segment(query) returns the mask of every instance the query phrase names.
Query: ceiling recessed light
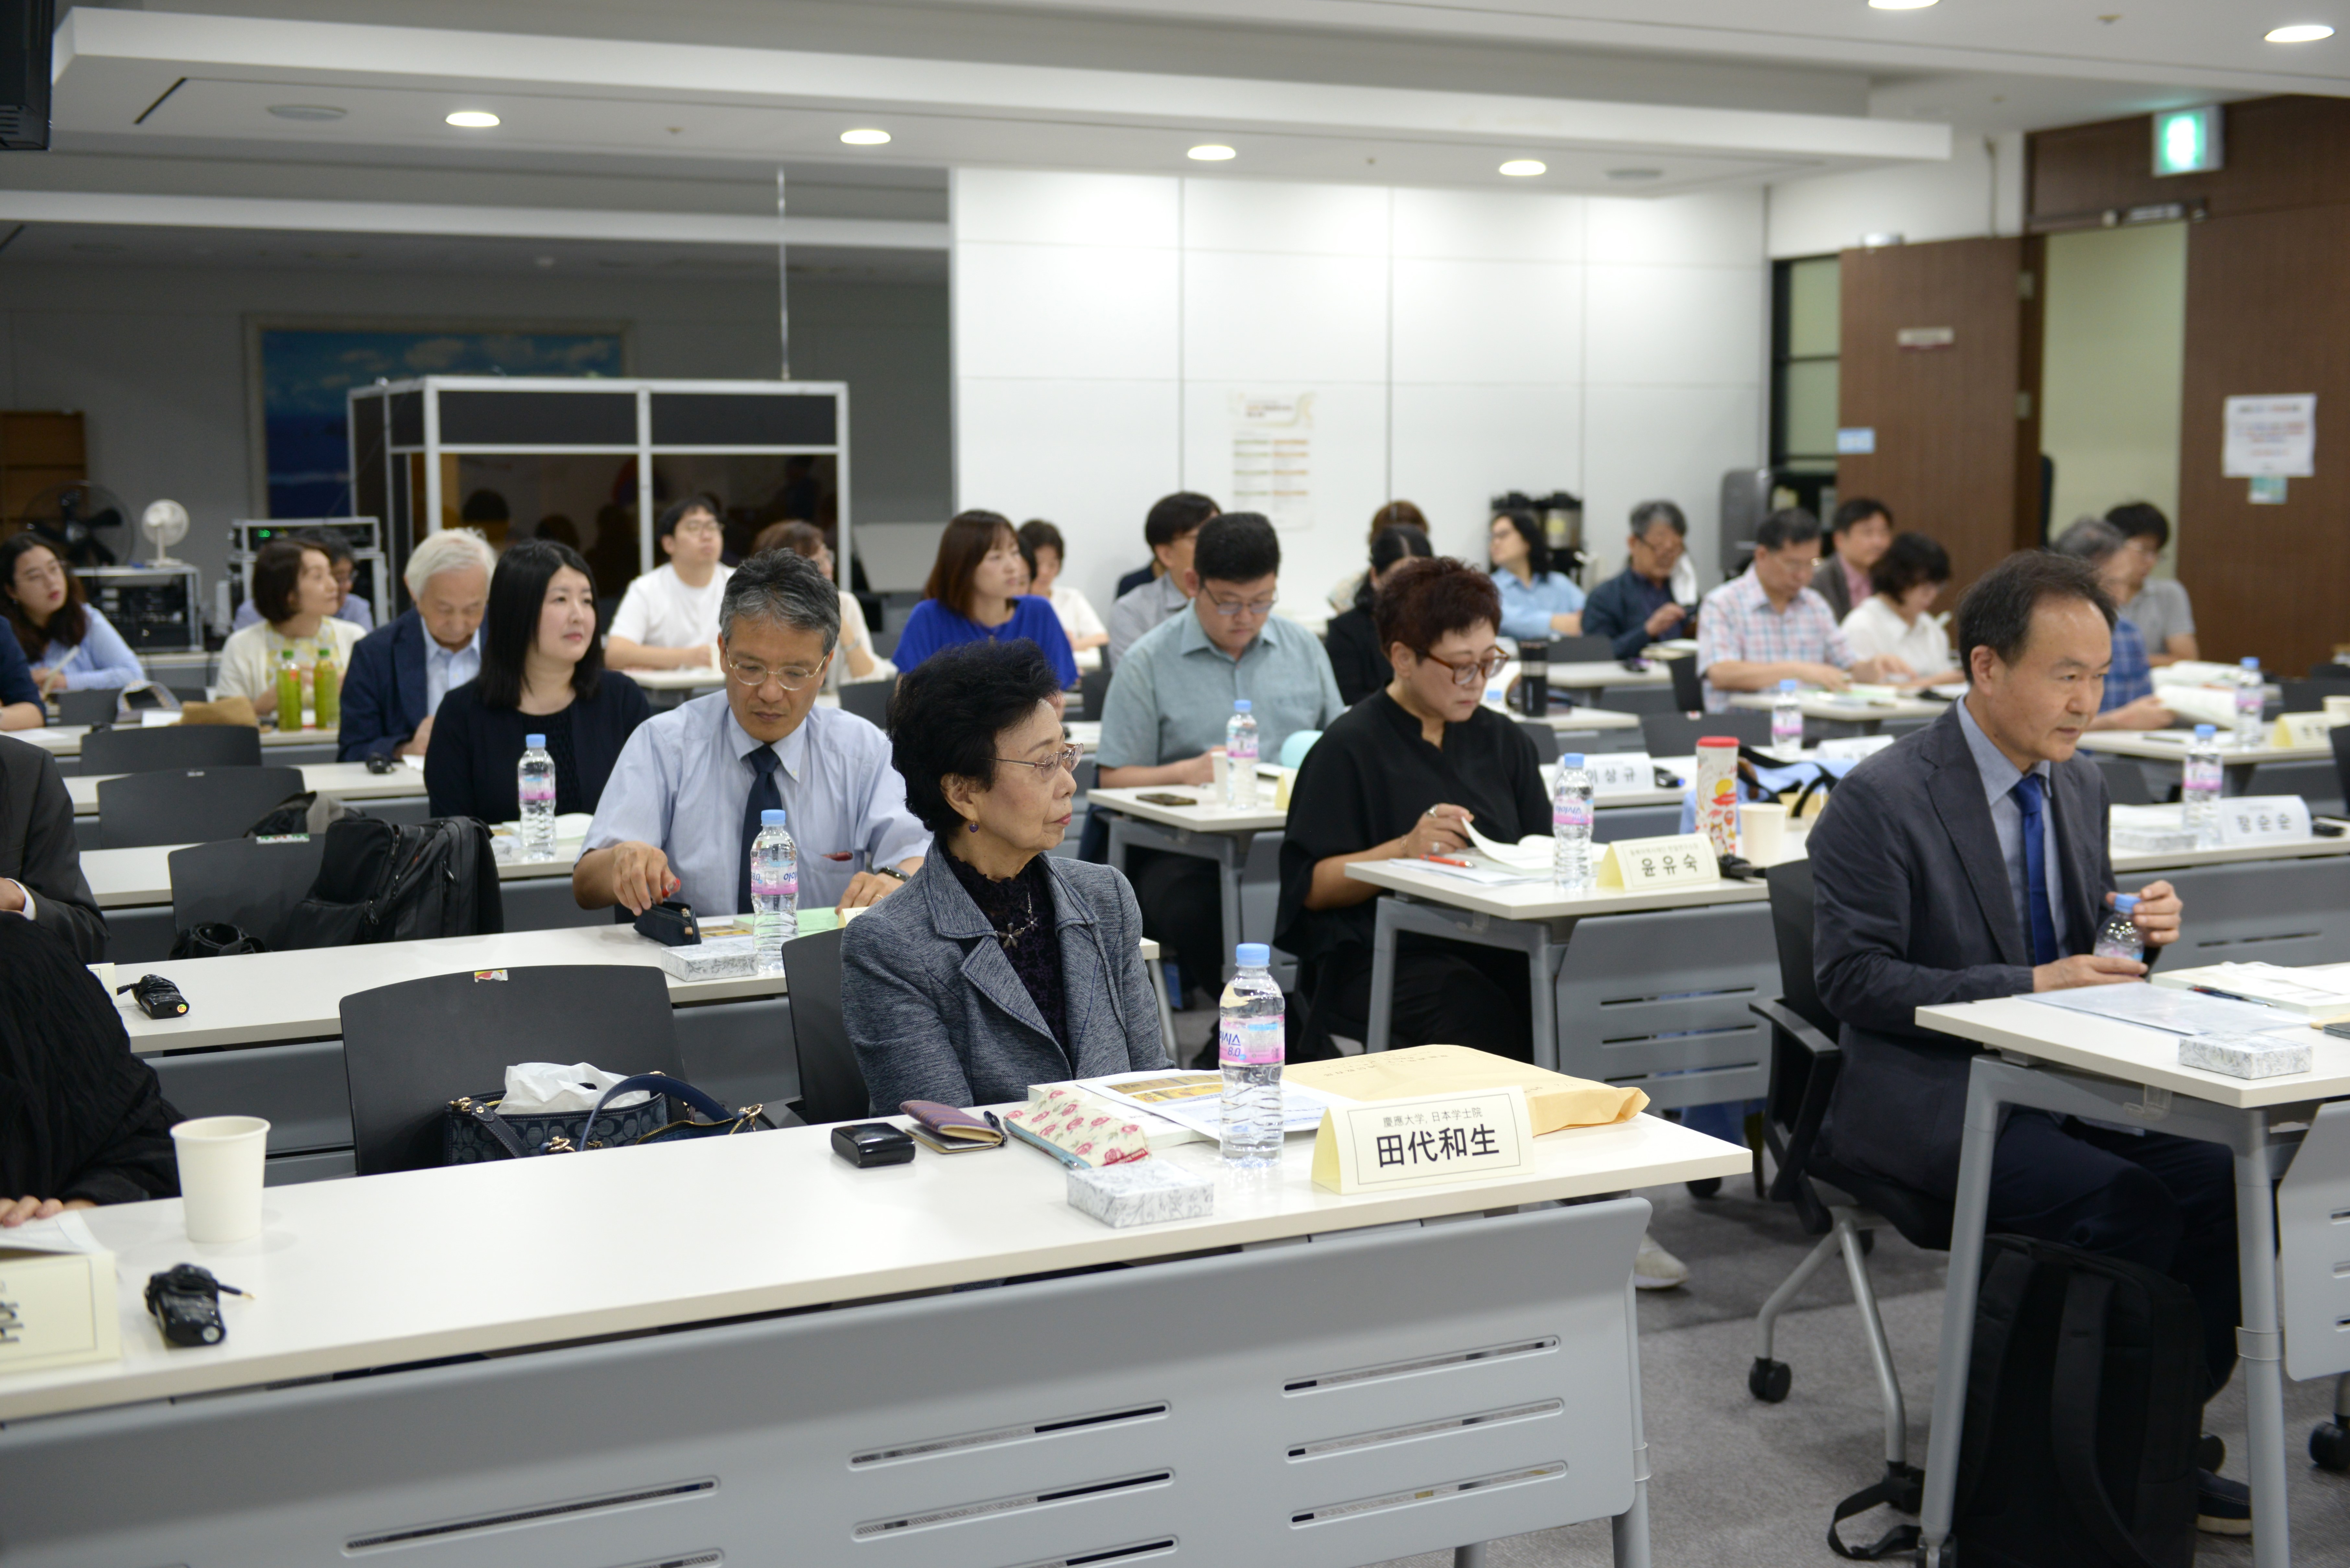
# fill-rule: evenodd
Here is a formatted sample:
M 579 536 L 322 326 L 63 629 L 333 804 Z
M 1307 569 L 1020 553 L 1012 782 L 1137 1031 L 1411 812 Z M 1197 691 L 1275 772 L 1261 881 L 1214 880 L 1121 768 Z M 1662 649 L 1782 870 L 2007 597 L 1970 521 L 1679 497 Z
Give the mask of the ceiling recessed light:
M 497 114 L 480 110 L 458 110 L 445 116 L 445 123 L 454 127 L 469 129 L 481 129 L 494 128 L 502 123 Z
M 298 121 L 324 122 L 338 120 L 346 117 L 348 110 L 336 107 L 314 105 L 287 104 L 270 106 L 266 111 L 274 117 Z
M 1220 144 L 1201 144 L 1189 149 L 1187 155 L 1191 160 L 1203 161 L 1220 161 L 1232 160 L 1236 155 L 1235 150 L 1230 146 Z
M 883 130 L 872 128 L 848 130 L 841 133 L 839 139 L 842 143 L 857 146 L 876 146 L 887 144 L 892 140 L 890 133 Z
M 1631 167 L 1612 169 L 1606 171 L 1606 177 L 1611 181 L 1629 182 L 1651 181 L 1661 178 L 1663 171 L 1656 168 Z
M 1530 159 L 1520 159 L 1505 161 L 1499 166 L 1499 173 L 1511 177 L 1532 177 L 1546 173 L 1546 165 L 1540 161 Z
M 1870 8 L 1887 10 L 1912 10 L 1927 8 L 1937 4 L 1937 0 L 1868 0 Z
M 2334 27 L 2322 24 L 2304 24 L 2280 26 L 2270 31 L 2264 36 L 2267 42 L 2285 44 L 2303 43 L 2317 41 L 2332 36 L 2335 31 Z

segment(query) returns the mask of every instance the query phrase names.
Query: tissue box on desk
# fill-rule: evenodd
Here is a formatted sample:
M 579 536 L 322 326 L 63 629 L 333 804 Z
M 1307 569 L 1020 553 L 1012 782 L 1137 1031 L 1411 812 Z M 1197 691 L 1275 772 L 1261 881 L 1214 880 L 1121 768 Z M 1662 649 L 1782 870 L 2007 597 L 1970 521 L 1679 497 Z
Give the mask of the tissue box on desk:
M 2214 1033 L 2183 1037 L 2178 1045 L 2178 1064 L 2248 1080 L 2308 1072 L 2314 1059 L 2309 1043 L 2275 1036 L 2244 1033 Z
M 1212 1179 L 1183 1170 L 1164 1158 L 1145 1158 L 1100 1168 L 1071 1168 L 1066 1173 L 1067 1201 L 1075 1208 L 1108 1225 L 1118 1227 L 1204 1217 L 1213 1210 L 1214 1185 Z

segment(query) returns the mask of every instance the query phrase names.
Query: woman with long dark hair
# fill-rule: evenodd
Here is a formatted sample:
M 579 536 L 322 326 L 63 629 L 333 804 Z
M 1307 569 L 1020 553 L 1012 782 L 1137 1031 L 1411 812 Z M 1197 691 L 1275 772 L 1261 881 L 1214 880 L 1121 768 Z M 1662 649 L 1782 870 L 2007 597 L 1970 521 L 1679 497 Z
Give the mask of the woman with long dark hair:
M 1556 570 L 1542 521 L 1531 512 L 1513 509 L 1497 513 L 1491 524 L 1489 547 L 1494 582 L 1501 594 L 1502 612 L 1500 634 L 1523 640 L 1579 635 L 1586 594 L 1573 580 Z
M 0 600 L 16 640 L 31 664 L 34 680 L 45 695 L 64 690 L 120 689 L 147 678 L 137 657 L 99 610 L 89 603 L 78 577 L 45 538 L 27 531 L 0 544 Z
M 1038 644 L 1066 689 L 1078 679 L 1074 656 L 1055 609 L 1046 599 L 1016 592 L 1022 560 L 1017 535 L 1007 518 L 991 511 L 966 511 L 948 522 L 922 600 L 913 608 L 892 657 L 902 672 L 942 649 L 979 640 L 1005 641 L 1025 638 Z
M 476 680 L 450 691 L 437 713 L 425 774 L 434 815 L 469 815 L 489 823 L 515 820 L 520 814 L 516 766 L 531 735 L 541 734 L 556 766 L 557 814 L 593 812 L 624 743 L 651 711 L 640 687 L 626 677 L 608 677 L 596 637 L 595 586 L 588 564 L 576 549 L 552 541 L 533 538 L 508 547 L 493 575 L 484 628 L 481 673 Z

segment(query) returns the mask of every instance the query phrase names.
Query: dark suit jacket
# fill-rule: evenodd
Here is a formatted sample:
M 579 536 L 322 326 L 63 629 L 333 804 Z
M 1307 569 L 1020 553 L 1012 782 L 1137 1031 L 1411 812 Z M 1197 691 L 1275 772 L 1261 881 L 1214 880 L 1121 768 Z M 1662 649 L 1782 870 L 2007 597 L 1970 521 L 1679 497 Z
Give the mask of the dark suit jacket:
M 56 762 L 41 748 L 0 735 L 0 875 L 31 890 L 36 924 L 64 938 L 84 963 L 104 961 L 109 930 L 79 865 L 72 805 Z
M 1955 709 L 1861 763 L 1840 784 L 1807 845 L 1815 889 L 1814 969 L 1822 1002 L 1841 1022 L 1844 1061 L 1825 1136 L 1838 1161 L 1947 1199 L 1954 1191 L 1972 1044 L 1951 1036 L 1918 1029 L 1916 1008 L 2026 993 L 2032 990 L 2030 950 L 1998 844 L 1983 784 Z M 2052 770 L 2069 953 L 2089 951 L 2114 884 L 2106 846 L 2108 797 L 2095 763 L 2079 754 Z
M 1815 569 L 1812 587 L 1825 598 L 1839 623 L 1855 608 L 1842 566 L 1833 548 L 1825 549 Z
M 519 814 L 517 767 L 527 733 L 547 729 L 546 720 L 508 709 L 491 709 L 482 701 L 479 680 L 458 685 L 444 695 L 426 758 L 425 777 L 433 815 L 465 815 L 491 824 L 517 820 Z M 652 712 L 641 687 L 623 674 L 606 670 L 593 698 L 577 698 L 569 709 L 576 781 L 558 776 L 558 809 L 593 812 L 627 740 Z
M 1350 707 L 1374 692 L 1384 689 L 1393 680 L 1393 670 L 1379 643 L 1370 612 L 1358 605 L 1334 617 L 1326 629 L 1324 640 L 1343 703 Z
M 425 717 L 428 696 L 426 660 L 428 634 L 417 611 L 411 609 L 388 624 L 372 630 L 354 646 L 342 691 L 338 753 L 339 761 L 351 762 L 379 755 L 391 755 L 413 736 Z

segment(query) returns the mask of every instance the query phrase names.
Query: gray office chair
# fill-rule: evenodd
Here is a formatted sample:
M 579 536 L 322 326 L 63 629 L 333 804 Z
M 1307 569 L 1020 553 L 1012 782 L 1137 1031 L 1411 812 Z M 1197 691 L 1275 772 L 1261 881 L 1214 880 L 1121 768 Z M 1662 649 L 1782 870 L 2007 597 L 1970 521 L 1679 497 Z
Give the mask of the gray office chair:
M 181 724 L 152 728 L 120 728 L 92 732 L 84 739 L 80 768 L 85 774 L 130 774 L 168 770 L 261 765 L 262 753 L 259 730 L 248 726 Z
M 1672 692 L 1679 711 L 1685 712 L 1700 712 L 1704 707 L 1702 686 L 1697 670 L 1694 654 L 1664 660 L 1670 680 Z
M 1105 662 L 1102 668 L 1081 672 L 1079 688 L 1082 706 L 1082 717 L 1097 722 L 1103 718 L 1107 694 L 1113 674 Z M 1103 651 L 1107 658 L 1107 648 Z
M 782 954 L 790 989 L 790 1011 L 801 1097 L 790 1107 L 803 1122 L 812 1125 L 866 1119 L 870 1109 L 868 1087 L 846 1030 L 841 994 L 843 928 L 837 928 L 786 941 Z
M 1548 639 L 1548 659 L 1553 664 L 1606 662 L 1616 660 L 1612 639 L 1603 636 L 1554 637 Z
M 286 946 L 286 921 L 317 878 L 325 844 L 323 834 L 296 839 L 266 841 L 240 837 L 198 844 L 169 855 L 174 932 L 205 922 L 223 922 L 235 927 L 274 949 Z
M 1610 686 L 1591 694 L 1591 705 L 1613 711 L 1635 714 L 1659 713 L 1678 713 L 1685 711 L 1675 693 L 1670 689 L 1649 686 Z
M 97 786 L 99 848 L 112 848 L 172 844 L 201 844 L 241 836 L 272 808 L 305 789 L 304 775 L 298 767 L 253 765 L 132 774 L 99 780 Z
M 1563 752 L 1563 747 L 1558 732 L 1544 721 L 1534 719 L 1519 719 L 1516 725 L 1534 744 L 1540 763 L 1546 765 L 1558 763 Z
M 2350 667 L 2336 667 L 2342 670 L 2340 677 L 2280 680 L 2281 700 L 2278 711 L 2284 713 L 2299 713 L 2323 711 L 2326 696 L 2350 696 Z
M 1742 744 L 1767 747 L 1771 742 L 1772 714 L 1762 711 L 1733 710 L 1721 713 L 1700 715 L 1645 713 L 1640 716 L 1642 732 L 1649 754 L 1655 758 L 1691 756 L 1700 737 L 1732 736 Z
M 354 992 L 343 998 L 339 1012 L 358 1176 L 438 1167 L 446 1106 L 455 1097 L 500 1092 L 506 1065 L 551 1054 L 626 1075 L 651 1072 L 683 1077 L 665 978 L 659 968 L 630 965 L 536 966 L 433 976 Z
M 2111 804 L 2121 805 L 2140 805 L 2155 804 L 2141 765 L 2134 759 L 2095 755 L 2095 760 L 2106 781 Z
M 111 723 L 116 718 L 120 701 L 120 692 L 113 689 L 58 691 L 56 695 L 59 722 L 63 724 L 89 726 Z
M 896 676 L 891 676 L 884 680 L 844 682 L 838 690 L 842 710 L 860 717 L 886 731 L 889 727 L 888 715 L 896 685 Z

